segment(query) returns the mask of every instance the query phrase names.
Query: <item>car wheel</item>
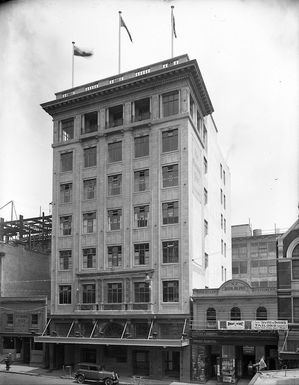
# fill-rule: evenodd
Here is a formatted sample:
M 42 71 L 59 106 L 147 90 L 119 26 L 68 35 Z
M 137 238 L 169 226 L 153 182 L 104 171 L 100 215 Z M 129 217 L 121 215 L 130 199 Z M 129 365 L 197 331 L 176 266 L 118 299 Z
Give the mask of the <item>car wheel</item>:
M 110 378 L 106 378 L 104 382 L 105 385 L 113 385 L 113 380 Z
M 79 374 L 76 379 L 78 383 L 83 384 L 85 379 L 83 375 L 81 374 Z

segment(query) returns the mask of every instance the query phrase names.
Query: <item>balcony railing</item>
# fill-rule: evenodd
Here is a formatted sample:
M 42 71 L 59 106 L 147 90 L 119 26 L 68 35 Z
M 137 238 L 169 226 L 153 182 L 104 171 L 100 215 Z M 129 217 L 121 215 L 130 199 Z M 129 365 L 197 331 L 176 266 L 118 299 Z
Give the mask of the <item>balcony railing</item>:
M 152 311 L 152 304 L 150 303 L 143 303 L 145 302 L 139 303 L 109 303 L 105 302 L 107 303 L 78 303 L 76 306 L 76 311 L 140 311 L 138 310 L 147 311 Z

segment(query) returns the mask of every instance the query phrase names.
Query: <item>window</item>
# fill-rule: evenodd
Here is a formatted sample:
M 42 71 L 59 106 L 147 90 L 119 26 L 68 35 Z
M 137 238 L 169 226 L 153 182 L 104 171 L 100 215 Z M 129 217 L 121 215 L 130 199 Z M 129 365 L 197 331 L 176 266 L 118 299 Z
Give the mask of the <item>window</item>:
M 95 199 L 96 193 L 96 179 L 89 179 L 83 181 L 83 190 L 84 200 Z
M 171 165 L 165 166 L 162 167 L 162 171 L 163 187 L 167 187 L 178 186 L 178 166 L 176 163 L 175 165 Z
M 222 179 L 223 173 L 223 167 L 221 163 L 220 164 L 220 179 Z
M 221 206 L 223 203 L 223 191 L 224 190 L 220 189 L 220 198 Z
M 162 204 L 162 208 L 163 224 L 171 224 L 178 223 L 178 203 L 177 201 L 175 202 L 170 202 L 164 203 Z
M 226 243 L 224 241 L 224 257 L 226 257 L 227 253 Z
M 60 235 L 63 236 L 67 235 L 71 235 L 72 231 L 72 216 L 62 216 L 64 217 L 60 217 Z
M 189 110 L 191 118 L 193 119 L 195 106 L 194 101 L 191 95 L 190 96 L 190 103 Z
M 91 167 L 96 166 L 97 160 L 96 158 L 97 154 L 96 147 L 92 147 L 84 149 L 84 167 Z
M 92 233 L 96 231 L 96 212 L 93 212 L 89 213 L 84 213 L 83 216 L 83 234 L 85 234 Z
M 203 143 L 206 148 L 207 146 L 207 130 L 205 126 L 204 125 L 203 132 Z
M 34 326 L 38 326 L 38 315 L 37 313 L 33 313 L 32 315 L 31 313 L 31 325 Z
M 122 176 L 123 175 L 120 174 L 116 175 L 108 176 L 108 195 L 114 196 L 112 195 L 117 195 L 121 194 L 122 180 Z
M 221 266 L 221 279 L 223 282 L 224 278 L 224 268 L 225 267 Z
M 96 112 L 92 112 L 84 114 L 82 121 L 82 134 L 90 133 L 92 132 L 96 132 L 98 129 L 98 112 L 94 111 Z
M 221 214 L 221 229 L 223 229 L 223 214 Z
M 223 171 L 223 180 L 224 186 L 226 183 L 226 174 L 224 170 Z
M 61 172 L 63 172 L 72 171 L 73 167 L 73 152 L 68 152 L 66 153 L 62 153 L 61 155 L 60 164 L 61 168 Z
M 162 134 L 162 152 L 167 152 L 174 151 L 178 149 L 178 129 L 172 129 L 174 130 L 163 131 Z
M 206 220 L 204 220 L 204 235 L 207 236 L 208 234 L 208 221 Z
M 179 92 L 177 91 L 171 91 L 173 92 L 169 92 L 162 95 L 162 103 L 163 113 L 163 117 L 166 117 L 171 115 L 178 114 L 179 110 Z
M 134 285 L 134 294 L 135 302 L 141 303 L 139 302 L 148 303 L 150 302 L 150 293 L 149 284 L 145 282 L 135 282 Z
M 294 323 L 298 323 L 299 321 L 299 299 L 298 297 L 294 297 L 293 300 L 293 321 Z
M 178 240 L 174 240 L 176 241 L 163 241 L 162 243 L 163 263 L 178 263 L 179 259 L 179 244 Z
M 247 274 L 247 261 L 233 261 L 232 264 L 232 273 L 233 275 L 238 274 Z
M 202 119 L 199 112 L 197 112 L 197 129 L 200 136 L 201 138 L 202 132 Z
M 109 246 L 108 249 L 108 267 L 118 267 L 122 265 L 122 247 L 120 246 Z
M 59 288 L 59 304 L 71 304 L 71 285 L 60 285 Z
M 148 226 L 149 214 L 149 207 L 147 204 L 146 206 L 142 206 L 134 207 L 134 226 L 139 228 Z
M 59 252 L 59 266 L 60 270 L 68 270 L 72 268 L 72 250 L 62 250 L 60 251 Z
M 134 171 L 134 191 L 137 192 L 145 191 L 149 189 L 149 170 L 147 169 L 147 170 Z
M 224 244 L 222 238 L 221 241 L 221 254 L 223 255 Z
M 204 174 L 207 174 L 208 170 L 208 162 L 206 158 L 204 156 Z
M 204 187 L 204 204 L 207 205 L 208 201 L 208 192 Z
M 134 247 L 134 261 L 135 265 L 145 265 L 149 264 L 149 243 L 145 243 L 141 244 L 135 244 Z
M 293 250 L 292 254 L 292 258 L 299 258 L 299 244 L 297 244 Z
M 208 308 L 206 312 L 206 319 L 208 324 L 216 324 L 216 310 L 213 308 Z
M 7 314 L 7 326 L 12 327 L 13 327 L 14 321 L 14 314 Z
M 241 320 L 241 313 L 239 308 L 237 307 L 233 307 L 231 310 L 230 315 L 230 319 L 233 320 Z
M 135 149 L 135 158 L 140 157 L 148 156 L 149 154 L 149 135 L 144 135 L 146 136 L 135 137 L 134 141 Z
M 121 303 L 122 301 L 122 284 L 120 283 L 108 283 L 108 303 Z
M 226 234 L 226 219 L 224 217 L 224 231 Z
M 226 208 L 226 195 L 224 195 L 223 198 L 223 204 L 225 210 Z
M 280 298 L 278 296 L 278 319 L 283 320 L 288 320 L 288 322 L 292 322 L 292 306 L 291 299 L 290 297 Z
M 108 146 L 108 162 L 112 163 L 115 162 L 122 161 L 122 143 L 120 140 L 119 142 L 109 143 Z
M 209 262 L 209 257 L 207 253 L 205 253 L 205 269 L 208 268 Z
M 259 307 L 256 311 L 256 320 L 267 320 L 267 311 L 265 307 Z
M 96 266 L 96 248 L 85 248 L 81 251 L 83 251 L 83 268 L 95 268 Z
M 83 303 L 95 303 L 95 284 L 84 284 L 83 286 L 82 284 L 83 299 Z
M 70 119 L 63 120 L 60 122 L 59 139 L 60 142 L 64 142 L 70 140 L 74 138 L 74 118 L 70 118 Z
M 67 183 L 65 184 L 61 184 L 60 187 L 60 203 L 70 203 L 72 200 L 72 183 Z
M 224 268 L 224 281 L 226 281 L 226 276 L 227 270 L 228 269 Z
M 150 117 L 150 100 L 149 98 L 145 98 L 134 102 L 133 107 L 134 105 L 134 112 L 133 121 L 140 121 L 151 118 Z
M 173 281 L 163 281 L 163 302 L 178 302 L 179 300 L 179 282 L 175 280 Z
M 108 222 L 109 230 L 120 230 L 121 226 L 121 222 L 122 210 L 120 209 L 116 209 L 118 210 L 109 210 L 108 213 Z
M 117 105 L 119 106 L 110 107 L 108 110 L 108 127 L 114 127 L 118 126 L 123 125 L 123 105 Z

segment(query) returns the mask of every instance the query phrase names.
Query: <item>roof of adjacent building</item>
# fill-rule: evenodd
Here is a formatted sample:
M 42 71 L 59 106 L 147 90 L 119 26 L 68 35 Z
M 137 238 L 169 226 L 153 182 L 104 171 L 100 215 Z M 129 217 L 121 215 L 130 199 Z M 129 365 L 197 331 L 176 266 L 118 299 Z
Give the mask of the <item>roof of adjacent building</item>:
M 145 85 L 150 82 L 170 79 L 170 81 L 183 78 L 188 77 L 194 87 L 194 90 L 204 116 L 211 114 L 214 110 L 209 96 L 201 73 L 196 60 L 190 60 L 187 54 L 156 63 L 100 80 L 69 89 L 56 93 L 56 99 L 45 103 L 41 104 L 42 108 L 52 116 L 57 108 L 69 109 L 74 103 L 83 102 L 101 96 L 106 97 L 116 92 L 123 90 L 129 91 L 141 85 Z

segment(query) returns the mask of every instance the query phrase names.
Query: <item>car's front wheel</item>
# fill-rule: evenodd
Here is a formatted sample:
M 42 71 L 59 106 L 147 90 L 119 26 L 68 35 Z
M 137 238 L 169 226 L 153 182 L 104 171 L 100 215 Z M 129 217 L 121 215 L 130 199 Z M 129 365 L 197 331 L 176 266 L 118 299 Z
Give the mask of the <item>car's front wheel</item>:
M 104 385 L 113 385 L 113 380 L 110 378 L 106 378 L 104 381 Z
M 79 374 L 76 379 L 78 383 L 83 384 L 85 379 L 83 375 L 81 374 Z

